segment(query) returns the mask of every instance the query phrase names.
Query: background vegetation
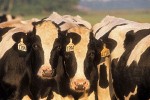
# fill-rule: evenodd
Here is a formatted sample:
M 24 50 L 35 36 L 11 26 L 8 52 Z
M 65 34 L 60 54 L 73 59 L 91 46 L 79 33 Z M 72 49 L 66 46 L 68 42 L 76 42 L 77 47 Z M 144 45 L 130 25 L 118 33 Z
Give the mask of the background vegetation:
M 99 11 L 87 10 L 79 9 L 79 4 L 80 0 L 0 0 L 0 14 L 7 13 L 8 13 L 12 14 L 16 16 L 20 15 L 23 16 L 24 19 L 29 19 L 34 17 L 39 18 L 43 18 L 48 16 L 54 11 L 55 11 L 61 14 L 78 15 L 79 15 L 85 19 L 86 20 L 93 24 L 94 24 L 101 21 L 106 15 L 109 15 L 124 18 L 130 20 L 141 22 L 146 22 L 150 23 L 150 10 L 129 10 L 131 9 L 125 10 L 104 10 Z

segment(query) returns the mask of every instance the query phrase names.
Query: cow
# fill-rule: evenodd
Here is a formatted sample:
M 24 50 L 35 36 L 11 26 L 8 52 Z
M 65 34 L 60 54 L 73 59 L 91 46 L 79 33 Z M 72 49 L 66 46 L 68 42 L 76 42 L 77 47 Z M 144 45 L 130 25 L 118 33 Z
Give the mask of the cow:
M 23 21 L 24 20 L 19 19 L 8 21 L 1 23 L 0 24 L 0 43 L 2 41 L 2 37 L 3 37 L 8 34 L 7 32 L 11 29 L 14 28 L 18 28 L 23 30 L 25 24 L 26 26 L 26 29 L 30 29 L 31 30 L 33 26 L 31 26 L 32 21 L 33 22 L 38 21 L 40 20 L 36 18 L 32 18 L 31 20 L 27 20 Z M 30 24 L 30 25 L 26 25 L 28 24 Z M 7 34 L 5 34 L 6 32 Z
M 10 29 L 4 29 L 3 31 L 3 28 L 1 29 L 3 33 L 1 42 L 0 43 L 0 87 L 0 99 L 5 100 L 11 99 L 12 100 L 21 100 L 23 96 L 27 94 L 32 97 L 30 90 L 31 77 L 35 74 L 37 74 L 38 70 L 43 63 L 43 56 L 44 56 L 42 47 L 40 37 L 36 35 L 31 32 L 33 28 L 32 22 L 21 25 L 23 24 L 20 24 L 20 27 L 14 27 Z M 5 34 L 4 30 L 7 32 Z
M 9 14 L 4 14 L 0 16 L 0 23 L 1 23 L 13 20 L 20 19 L 22 18 L 18 16 L 17 18 L 16 16 Z
M 92 32 L 90 35 L 90 29 L 87 28 L 88 25 L 83 25 L 85 24 L 84 20 L 82 24 L 81 18 L 79 23 L 73 16 L 61 16 L 56 13 L 53 13 L 52 15 L 47 18 L 43 19 L 45 22 L 50 20 L 52 21 L 59 26 L 61 32 L 63 29 L 63 31 L 67 29 L 63 34 L 59 34 L 56 40 L 53 44 L 53 47 L 51 53 L 49 52 L 51 55 L 47 57 L 51 65 L 56 72 L 56 74 L 54 78 L 56 80 L 54 86 L 52 86 L 52 92 L 53 96 L 52 100 L 56 100 L 61 99 L 65 100 L 66 99 L 74 100 L 81 99 L 89 99 L 89 100 L 93 99 L 97 100 L 97 86 L 96 88 L 97 80 L 97 65 L 100 60 L 100 56 L 99 52 L 103 48 L 98 48 L 100 47 L 96 44 L 99 44 L 97 40 L 94 38 Z M 37 29 L 36 32 L 38 34 L 43 34 L 45 33 L 50 34 L 50 28 L 45 27 L 49 25 L 44 25 L 41 29 Z M 48 76 L 47 73 L 42 74 L 46 68 L 43 67 L 39 72 L 41 77 L 45 78 L 47 78 L 43 76 Z M 83 49 L 82 45 L 86 45 Z M 53 41 L 51 40 L 47 40 L 51 42 Z M 71 48 L 70 46 L 69 44 L 71 44 Z M 65 28 L 68 27 L 69 25 L 69 28 Z M 44 29 L 45 31 L 41 30 Z M 53 36 L 55 36 L 54 33 Z
M 93 36 L 92 32 L 81 26 L 79 26 L 70 29 L 67 34 L 66 41 L 64 47 L 64 51 L 63 55 L 65 64 L 65 71 L 69 79 L 68 81 L 70 92 L 74 99 L 76 100 L 80 99 L 97 100 L 97 82 L 98 76 L 97 66 L 100 60 L 100 56 L 99 51 L 103 48 L 99 48 L 97 41 Z M 69 46 L 72 45 L 71 47 Z
M 61 63 L 59 59 L 59 52 L 61 48 L 59 43 L 63 43 L 60 41 L 64 40 L 62 38 L 66 36 L 66 31 L 64 31 L 70 28 L 70 27 L 75 26 L 75 24 L 67 22 L 62 16 L 56 13 L 54 13 L 48 17 L 41 20 L 37 22 L 33 23 L 34 27 L 33 33 L 39 36 L 41 40 L 43 50 L 44 54 L 44 61 L 37 74 L 39 76 L 34 76 L 31 83 L 30 90 L 34 98 L 34 100 L 37 100 L 46 98 L 51 98 L 51 91 L 52 87 L 58 88 L 56 87 L 58 86 L 53 86 L 57 84 L 55 80 L 51 79 L 51 76 L 55 77 L 54 76 L 58 73 L 55 73 L 56 69 L 55 67 L 58 65 L 61 65 Z M 38 83 L 38 84 L 35 83 L 39 82 Z M 53 17 L 54 16 L 56 17 Z
M 95 36 L 95 38 L 103 43 L 103 48 L 105 48 L 104 55 L 105 59 L 108 55 L 110 58 L 108 66 L 111 73 L 112 79 L 112 86 L 114 90 L 114 93 L 117 99 L 122 100 L 146 100 L 150 99 L 150 80 L 147 76 L 149 75 L 150 67 L 149 69 L 150 62 L 149 57 L 150 59 L 149 53 L 150 55 L 150 41 L 149 43 L 150 37 L 150 24 L 148 23 L 140 23 L 123 19 L 122 18 L 118 18 L 111 16 L 106 16 L 101 22 L 94 25 L 93 29 Z M 111 93 L 113 91 L 106 91 Z
M 64 80 L 60 83 L 62 86 L 59 88 L 64 88 L 65 84 L 68 83 L 69 87 L 67 85 L 65 90 L 63 89 L 62 93 L 67 92 L 71 95 L 73 99 L 77 100 L 78 99 L 86 99 L 90 100 L 92 99 L 97 100 L 97 86 L 96 88 L 97 80 L 97 74 L 98 76 L 96 65 L 98 64 L 100 53 L 99 55 L 100 47 L 99 49 L 96 43 L 97 42 L 92 36 L 92 32 L 91 34 L 89 33 L 90 31 L 85 28 L 81 26 L 79 26 L 77 27 L 71 28 L 67 34 L 66 41 L 64 44 L 65 44 L 63 48 L 64 48 L 63 55 L 65 64 L 64 66 L 66 75 L 65 75 L 67 78 L 65 83 L 62 85 Z M 69 47 L 68 48 L 69 44 L 73 44 L 73 47 Z M 86 47 L 81 47 L 84 45 Z M 75 47 L 72 50 L 71 48 Z M 70 48 L 71 50 L 67 50 Z
M 96 88 L 94 84 L 96 83 L 97 77 L 96 78 L 97 72 L 96 67 L 94 67 L 96 61 L 94 61 L 94 65 L 92 67 L 92 71 L 91 73 L 90 68 L 85 68 L 86 70 L 85 72 L 90 82 L 89 81 L 85 79 L 85 83 L 83 84 L 84 79 L 82 80 L 81 78 L 81 84 L 79 83 L 81 86 L 78 87 L 77 90 L 73 87 L 74 89 L 71 88 L 69 84 L 73 83 L 75 83 L 69 80 L 71 80 L 67 73 L 68 73 L 69 69 L 67 67 L 61 66 L 64 65 L 64 59 L 65 55 L 63 54 L 67 51 L 62 51 L 65 47 L 68 40 L 70 36 L 74 39 L 73 42 L 77 39 L 76 44 L 79 40 L 80 42 L 80 35 L 76 34 L 78 33 L 84 36 L 85 34 L 86 38 L 84 39 L 83 37 L 81 44 L 85 41 L 86 42 L 89 42 L 89 29 L 88 29 L 84 27 L 78 27 L 84 25 L 84 23 L 81 23 L 83 21 L 80 21 L 80 26 L 79 24 L 74 24 L 75 18 L 73 21 L 71 17 L 68 21 L 68 16 L 67 19 L 63 18 L 60 16 L 60 20 L 56 21 L 50 16 L 49 18 L 46 18 L 41 21 L 34 23 L 34 30 L 29 34 L 33 34 L 39 37 L 42 46 L 43 52 L 43 56 L 36 54 L 41 57 L 41 59 L 43 62 L 40 68 L 38 67 L 39 69 L 35 71 L 35 73 L 37 72 L 38 77 L 34 74 L 32 74 L 31 84 L 29 88 L 29 92 L 30 91 L 32 95 L 30 96 L 32 100 L 42 99 L 47 95 L 49 95 L 47 99 L 51 98 L 51 87 L 54 85 L 53 89 L 52 87 L 54 98 L 52 99 L 58 98 L 57 93 L 58 93 L 64 98 L 68 98 L 73 95 L 73 99 L 83 98 L 82 95 L 86 98 L 91 97 L 88 95 L 93 95 L 95 92 L 95 96 L 96 94 Z M 77 27 L 77 33 L 68 33 L 68 34 L 66 38 L 66 31 L 64 31 L 65 33 L 62 33 L 62 30 L 66 30 L 70 29 L 70 28 L 76 31 Z M 56 72 L 56 76 L 54 79 L 57 81 L 49 80 L 50 76 L 55 73 L 54 70 L 58 71 Z M 91 45 L 89 48 L 90 50 L 92 45 L 94 47 L 97 47 L 91 35 Z M 57 28 L 53 25 L 57 23 L 60 28 L 60 30 L 57 34 Z M 81 73 L 76 74 L 83 75 L 83 78 L 85 78 L 83 67 L 80 68 L 82 69 Z M 41 46 L 37 45 L 34 47 L 41 48 Z M 86 47 L 83 51 L 84 51 L 88 50 L 87 49 Z M 88 72 L 92 74 L 88 76 Z M 96 96 L 92 97 L 96 100 Z M 61 17 L 64 20 L 62 21 L 61 22 Z M 72 63 L 76 60 L 74 58 L 74 61 L 69 63 Z M 51 21 L 55 22 L 53 24 Z M 85 54 L 84 56 L 80 56 L 84 58 Z M 67 90 L 66 92 L 63 90 Z M 71 28 L 74 27 L 76 27 L 75 28 Z M 66 62 L 68 62 L 67 59 Z M 55 68 L 57 66 L 56 70 Z M 52 14 L 55 15 L 57 14 Z M 90 66 L 85 66 L 88 67 Z M 62 74 L 62 79 L 61 77 Z M 45 79 L 46 78 L 47 78 L 49 79 Z

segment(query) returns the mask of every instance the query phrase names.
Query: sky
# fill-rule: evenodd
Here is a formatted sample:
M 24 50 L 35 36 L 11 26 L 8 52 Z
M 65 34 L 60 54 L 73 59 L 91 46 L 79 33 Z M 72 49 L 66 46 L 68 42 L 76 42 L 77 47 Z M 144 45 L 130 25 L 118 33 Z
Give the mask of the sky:
M 150 8 L 150 0 L 79 0 L 81 1 L 80 4 L 81 6 L 89 9 L 94 9 L 94 10 L 98 9 L 96 10 L 103 9 L 116 9 L 114 10 L 119 9 L 145 9 L 149 10 Z

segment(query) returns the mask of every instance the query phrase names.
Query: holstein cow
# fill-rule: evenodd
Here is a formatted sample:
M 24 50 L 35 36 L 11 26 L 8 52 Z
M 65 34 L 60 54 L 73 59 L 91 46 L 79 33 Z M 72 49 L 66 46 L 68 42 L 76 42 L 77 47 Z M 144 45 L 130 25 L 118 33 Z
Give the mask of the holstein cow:
M 80 100 L 97 100 L 97 86 L 96 88 L 97 80 L 97 75 L 98 75 L 97 71 L 97 67 L 96 67 L 99 61 L 100 56 L 99 51 L 103 48 L 98 48 L 97 42 L 92 35 L 94 35 L 91 33 L 91 36 L 89 32 L 90 32 L 90 31 L 84 27 L 80 26 L 76 26 L 78 27 L 70 28 L 67 34 L 67 35 L 63 41 L 62 54 L 62 60 L 64 63 L 63 67 L 65 68 L 63 70 L 60 65 L 58 69 L 57 70 L 56 78 L 58 85 L 58 86 L 57 90 L 54 89 L 53 91 L 54 97 L 55 100 L 60 99 L 64 100 L 66 99 L 73 100 L 71 99 Z M 62 96 L 57 97 L 55 96 L 56 93 L 61 95 Z
M 26 29 L 30 29 L 31 30 L 33 26 L 31 28 L 31 23 L 39 20 L 40 19 L 32 18 L 33 19 L 24 21 L 20 19 L 19 19 L 8 21 L 1 23 L 0 24 L 0 43 L 2 41 L 2 37 L 6 36 L 5 32 L 6 33 L 9 34 L 7 33 L 10 29 L 14 28 L 18 28 L 20 29 L 24 28 L 25 25 L 27 25 L 26 27 Z M 30 22 L 30 25 L 29 25 L 26 24 L 29 24 Z
M 150 24 L 146 23 L 139 23 L 119 18 L 117 18 L 110 16 L 108 16 L 102 20 L 101 23 L 96 24 L 93 28 L 95 35 L 96 38 L 104 44 L 106 56 L 108 56 L 109 55 L 108 51 L 110 50 L 110 54 L 111 59 L 110 68 L 112 76 L 112 80 L 113 86 L 117 99 L 122 100 L 146 100 L 150 99 L 150 80 L 148 77 L 150 70 L 149 66 L 150 64 L 150 36 Z
M 4 48 L 5 51 L 1 50 L 3 54 L 4 53 L 15 43 L 11 40 L 12 35 L 16 32 L 24 32 L 24 28 L 29 27 L 34 29 L 26 35 L 24 33 L 25 38 L 28 38 L 28 34 L 29 34 L 29 38 L 30 40 L 30 33 L 32 38 L 33 37 L 35 36 L 39 38 L 39 41 L 35 42 L 33 38 L 33 43 L 31 40 L 31 43 L 34 45 L 29 47 L 33 53 L 32 57 L 28 57 L 30 58 L 28 60 L 32 62 L 31 66 L 29 67 L 33 68 L 35 67 L 37 68 L 30 70 L 29 68 L 29 71 L 31 71 L 29 79 L 30 83 L 29 85 L 27 83 L 27 86 L 29 86 L 29 90 L 30 94 L 28 94 L 32 100 L 37 100 L 42 99 L 48 95 L 48 99 L 50 99 L 51 93 L 51 87 L 53 84 L 53 80 L 49 80 L 50 78 L 53 73 L 54 75 L 54 73 L 51 67 L 56 65 L 58 62 L 57 63 L 57 58 L 53 58 L 53 56 L 54 54 L 50 55 L 51 50 L 52 51 L 55 40 L 56 42 L 58 37 L 58 32 L 57 28 L 54 23 L 51 22 L 53 21 L 48 20 L 48 17 L 47 19 L 36 22 L 33 23 L 34 27 L 32 26 L 27 26 L 19 28 L 19 31 L 18 29 L 18 23 L 14 25 L 10 24 L 5 25 L 1 25 L 1 27 L 7 26 L 16 27 L 15 30 L 13 29 L 10 31 L 7 30 L 9 29 L 2 29 L 3 34 L 6 31 L 10 32 L 3 35 L 2 36 L 2 40 L 1 44 Z M 3 46 L 6 41 L 8 42 L 6 43 L 10 43 L 10 45 L 6 47 L 7 46 Z M 22 39 L 25 40 L 20 42 L 21 43 L 27 40 L 27 45 L 29 41 L 28 39 Z M 36 51 L 35 52 L 32 50 L 32 48 L 37 50 L 37 52 L 38 53 L 34 55 L 34 53 L 36 53 Z M 56 44 L 56 49 L 58 47 L 59 50 L 59 45 L 57 45 Z M 25 64 L 21 63 L 24 65 L 29 62 L 25 62 L 23 63 Z M 36 64 L 37 62 L 38 67 L 35 66 L 34 63 Z M 50 63 L 50 59 L 51 57 L 52 61 Z M 29 51 L 29 55 L 26 57 L 30 56 L 30 53 Z M 45 77 L 48 78 L 49 78 L 49 79 L 45 79 Z M 22 21 L 22 23 L 26 23 L 24 22 Z M 21 34 L 23 33 L 19 33 L 17 34 Z M 58 55 L 57 52 L 55 54 Z M 26 100 L 25 96 L 24 99 L 25 100 Z M 24 92 L 23 89 L 22 92 Z M 35 61 L 34 59 L 35 56 Z M 22 58 L 17 58 L 20 59 Z M 23 70 L 25 69 L 20 69 Z M 44 76 L 47 75 L 49 76 Z M 6 38 L 5 36 L 6 34 Z M 38 60 L 40 61 L 37 61 Z M 19 63 L 20 65 L 20 62 Z M 39 65 L 40 64 L 42 65 Z
M 38 72 L 38 77 L 34 77 L 33 81 L 32 79 L 32 84 L 30 88 L 32 94 L 34 98 L 34 100 L 43 99 L 45 99 L 45 97 L 49 99 L 51 98 L 51 87 L 57 88 L 57 84 L 55 80 L 51 79 L 50 80 L 51 76 L 54 76 L 58 73 L 54 73 L 56 72 L 56 67 L 59 65 L 61 65 L 63 69 L 63 63 L 60 62 L 59 58 L 60 54 L 59 54 L 61 47 L 62 41 L 64 41 L 62 38 L 66 36 L 66 31 L 64 30 L 68 30 L 70 27 L 75 26 L 75 24 L 67 22 L 62 16 L 56 13 L 52 13 L 48 18 L 45 18 L 38 22 L 34 23 L 34 29 L 33 33 L 34 33 L 40 37 L 44 54 L 44 62 L 40 68 Z M 35 83 L 39 82 L 38 83 L 38 84 Z M 47 96 L 49 97 L 46 97 Z
M 37 74 L 39 68 L 43 63 L 43 51 L 40 37 L 36 35 L 29 32 L 30 30 L 31 32 L 33 28 L 32 21 L 30 23 L 22 24 L 20 24 L 20 27 L 13 28 L 11 29 L 6 33 L 2 35 L 2 39 L 0 43 L 0 99 L 3 100 L 9 100 L 7 99 L 16 100 L 21 100 L 23 96 L 27 94 L 32 97 L 32 93 L 31 95 L 29 88 L 31 81 L 31 77 L 35 74 Z M 2 31 L 3 33 L 3 28 Z
M 75 18 L 71 17 L 67 17 L 66 19 L 63 17 L 59 16 L 55 13 L 53 13 L 53 15 L 46 19 L 44 19 L 45 21 L 52 20 L 60 27 L 60 30 L 64 30 L 61 28 L 67 27 L 71 27 L 65 35 L 59 35 L 56 39 L 54 43 L 50 58 L 49 57 L 47 57 L 49 62 L 50 59 L 50 63 L 54 69 L 56 66 L 56 76 L 53 78 L 56 80 L 56 84 L 52 87 L 53 98 L 51 99 L 55 100 L 62 99 L 62 100 L 69 99 L 69 100 L 73 99 L 77 100 L 78 99 L 82 99 L 97 100 L 97 86 L 96 88 L 97 80 L 97 67 L 96 67 L 99 61 L 100 56 L 99 52 L 103 48 L 97 48 L 100 47 L 96 44 L 99 44 L 97 40 L 93 38 L 92 32 L 90 36 L 90 30 L 86 27 L 85 27 L 84 23 L 80 24 L 73 25 L 70 23 L 75 23 L 78 21 L 76 20 L 71 20 Z M 44 25 L 40 30 L 35 33 L 40 34 L 41 34 L 50 32 L 50 28 L 46 28 L 48 29 L 42 33 L 42 29 L 44 29 Z M 41 67 L 41 72 L 40 77 L 44 71 L 44 66 L 43 69 Z M 62 19 L 61 21 L 57 20 Z M 43 76 L 46 75 L 45 73 Z M 58 62 L 58 63 L 55 62 L 59 61 Z M 86 47 L 81 47 L 84 46 Z
M 21 17 L 17 17 L 9 14 L 4 14 L 0 16 L 0 23 L 1 23 L 13 20 L 20 19 L 21 19 Z
M 107 49 L 106 44 L 102 43 L 104 44 L 103 46 L 103 50 L 99 53 L 101 53 L 101 61 L 99 65 L 97 66 L 98 70 L 98 82 L 97 86 L 98 92 L 98 98 L 102 100 L 109 100 L 113 99 L 114 100 L 115 98 L 114 92 L 112 84 L 112 77 L 110 71 L 110 51 Z M 93 33 L 95 34 L 96 38 L 99 37 L 100 37 L 110 30 L 113 29 L 113 26 L 117 26 L 118 24 L 122 24 L 129 23 L 129 21 L 122 19 L 115 19 L 114 21 L 114 17 L 113 17 L 108 16 L 104 18 L 101 22 L 102 23 L 99 23 L 93 26 Z M 101 34 L 97 34 L 101 31 L 102 31 Z
M 53 48 L 54 43 L 57 41 L 58 36 L 58 32 L 57 28 L 53 22 L 49 20 L 41 20 L 41 21 L 34 23 L 35 33 L 36 35 L 40 36 L 42 46 L 43 50 L 43 63 L 39 70 L 38 69 L 37 78 L 36 75 L 32 81 L 32 84 L 30 88 L 32 95 L 33 93 L 34 100 L 44 99 L 46 97 L 51 98 L 51 85 L 52 87 L 54 83 L 55 84 L 51 78 L 51 76 L 55 76 L 55 68 L 53 68 L 53 66 L 57 66 L 58 63 L 57 58 L 53 58 L 53 57 L 54 56 L 50 55 Z M 55 49 L 59 51 L 59 44 L 58 46 L 57 44 Z M 57 52 L 55 53 L 52 54 L 54 55 L 58 55 Z M 49 60 L 52 59 L 52 61 Z M 38 85 L 37 83 L 38 81 Z

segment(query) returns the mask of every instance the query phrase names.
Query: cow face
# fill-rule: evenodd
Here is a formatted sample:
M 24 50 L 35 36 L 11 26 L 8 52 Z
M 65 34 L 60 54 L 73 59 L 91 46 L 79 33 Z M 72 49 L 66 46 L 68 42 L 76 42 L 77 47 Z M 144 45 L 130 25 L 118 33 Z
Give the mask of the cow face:
M 27 64 L 32 66 L 33 67 L 33 71 L 36 73 L 39 68 L 43 63 L 43 58 L 42 60 L 44 53 L 43 55 L 43 50 L 40 37 L 36 35 L 35 36 L 35 31 L 31 32 L 30 32 L 26 34 L 22 32 L 19 32 L 15 34 L 12 36 L 14 41 L 17 42 L 14 45 L 14 51 L 15 49 L 18 53 L 20 57 L 28 57 L 26 58 L 27 60 Z
M 39 76 L 44 79 L 46 79 L 50 78 L 56 74 L 55 71 L 56 67 L 58 63 L 58 58 L 60 54 L 61 49 L 62 39 L 58 37 L 60 36 L 58 35 L 64 34 L 65 34 L 65 33 L 58 31 L 58 30 L 55 25 L 57 24 L 55 24 L 50 21 L 42 21 L 37 23 L 36 23 L 35 27 L 36 31 L 36 35 L 40 36 L 41 41 L 43 50 L 44 50 L 44 56 L 43 60 L 44 62 L 40 68 L 38 72 L 38 76 Z M 60 37 L 62 37 L 61 35 Z
M 65 66 L 66 72 L 70 79 L 70 89 L 77 92 L 82 92 L 86 91 L 90 89 L 94 81 L 96 85 L 97 79 L 97 68 L 96 68 L 98 63 L 100 59 L 100 55 L 99 52 L 101 48 L 100 49 L 97 45 L 98 40 L 97 42 L 96 38 L 95 40 L 92 33 L 89 34 L 89 30 L 88 33 L 86 30 L 85 32 L 77 31 L 80 33 L 76 33 L 72 32 L 68 33 L 66 38 L 66 42 L 64 46 L 64 54 Z M 76 28 L 75 30 L 80 30 L 80 28 Z
M 14 42 L 13 46 L 7 50 L 4 54 L 0 59 L 0 65 L 2 74 L 3 73 L 2 77 L 5 76 L 2 80 L 13 85 L 15 84 L 15 85 L 19 83 L 22 77 L 22 74 L 23 76 L 25 71 L 26 73 L 27 69 L 31 69 L 32 73 L 35 74 L 40 66 L 41 66 L 43 62 L 41 58 L 42 58 L 43 54 L 43 51 L 40 38 L 34 34 L 32 33 L 25 34 L 24 32 L 17 32 L 19 33 L 15 33 L 12 35 L 12 39 Z M 17 77 L 12 75 L 18 75 Z

